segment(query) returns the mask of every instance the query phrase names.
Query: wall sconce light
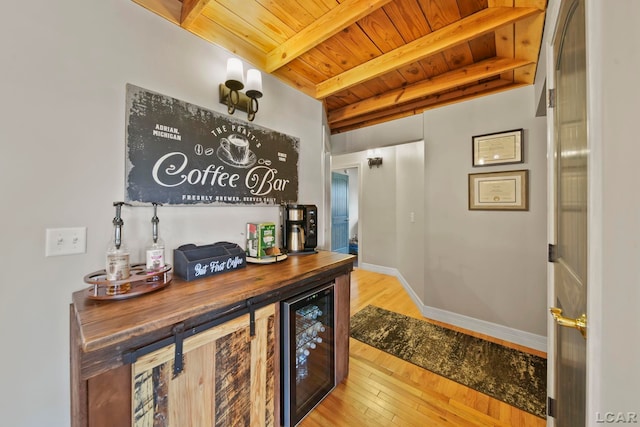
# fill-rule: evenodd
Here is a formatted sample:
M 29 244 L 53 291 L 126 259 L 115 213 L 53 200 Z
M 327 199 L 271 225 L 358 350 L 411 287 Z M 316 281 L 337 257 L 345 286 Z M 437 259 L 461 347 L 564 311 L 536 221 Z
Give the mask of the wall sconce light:
M 225 83 L 219 86 L 220 103 L 226 104 L 229 115 L 233 115 L 236 109 L 243 111 L 248 113 L 248 120 L 253 121 L 259 108 L 258 99 L 263 96 L 262 89 L 262 81 L 260 71 L 256 69 L 250 69 L 247 73 L 247 83 L 245 87 L 243 76 L 243 69 L 242 62 L 236 58 L 230 58 L 227 62 L 227 73 Z M 245 93 L 239 91 L 246 88 Z
M 368 150 L 367 154 L 368 162 L 369 167 L 372 168 L 373 166 L 380 167 L 382 164 L 383 160 L 381 156 L 380 150 L 376 149 L 377 150 Z

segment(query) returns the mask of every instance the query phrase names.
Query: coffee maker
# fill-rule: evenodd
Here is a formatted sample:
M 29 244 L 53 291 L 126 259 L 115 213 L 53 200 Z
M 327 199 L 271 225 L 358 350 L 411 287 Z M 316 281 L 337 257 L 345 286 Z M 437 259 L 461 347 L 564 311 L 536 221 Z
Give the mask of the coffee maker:
M 282 234 L 283 242 L 283 246 L 288 253 L 293 255 L 298 254 L 315 253 L 317 244 L 317 207 L 314 205 L 288 204 L 283 206 L 283 230 Z

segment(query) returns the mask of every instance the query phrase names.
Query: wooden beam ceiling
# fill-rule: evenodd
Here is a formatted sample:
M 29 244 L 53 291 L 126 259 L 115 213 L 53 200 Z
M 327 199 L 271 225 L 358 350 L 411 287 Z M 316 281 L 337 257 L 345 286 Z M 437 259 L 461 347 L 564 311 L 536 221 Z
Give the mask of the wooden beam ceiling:
M 422 112 L 428 109 L 533 83 L 540 52 L 547 0 L 132 0 L 144 7 L 200 37 L 226 49 L 232 54 L 323 103 L 332 134 Z
M 540 14 L 539 9 L 529 8 L 490 8 L 479 12 L 420 38 L 331 78 L 324 81 L 316 86 L 316 97 L 321 99 L 358 84 L 425 58 L 437 54 L 506 25 L 530 16 Z
M 274 49 L 267 53 L 265 71 L 271 73 L 313 48 L 372 12 L 393 0 L 347 0 L 331 10 L 320 18 Z

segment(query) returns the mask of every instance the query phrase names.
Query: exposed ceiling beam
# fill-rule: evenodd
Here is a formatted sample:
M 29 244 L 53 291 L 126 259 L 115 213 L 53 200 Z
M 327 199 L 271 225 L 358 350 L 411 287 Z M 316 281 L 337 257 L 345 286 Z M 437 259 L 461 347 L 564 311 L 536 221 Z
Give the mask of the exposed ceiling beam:
M 502 27 L 498 29 L 496 29 L 495 34 L 496 56 L 508 58 L 512 58 L 515 57 L 514 43 L 515 31 L 515 25 L 511 24 Z M 514 0 L 488 0 L 488 7 L 514 7 Z M 513 70 L 502 75 L 501 76 L 502 79 L 513 80 Z
M 325 14 L 291 38 L 269 52 L 266 56 L 266 62 L 265 71 L 270 73 L 285 65 L 299 56 L 308 51 L 352 24 L 393 0 L 346 0 Z
M 177 25 L 180 25 L 180 18 L 182 6 L 182 3 L 169 0 L 132 0 L 136 3 L 150 11 L 159 15 L 171 22 Z
M 210 0 L 183 0 L 180 21 L 180 25 L 183 27 L 188 28 L 199 15 L 206 5 L 208 4 Z
M 456 88 L 514 69 L 531 64 L 531 61 L 516 59 L 496 57 L 470 65 L 400 89 L 387 92 L 350 105 L 340 109 L 329 112 L 327 117 L 330 124 L 372 112 L 380 109 L 391 108 L 395 105 L 431 95 L 439 92 Z
M 331 127 L 333 133 L 338 133 L 366 126 L 417 114 L 429 109 L 446 105 L 457 102 L 462 98 L 469 99 L 483 95 L 517 87 L 523 86 L 523 84 L 515 84 L 510 80 L 496 79 L 441 94 L 432 95 L 426 98 L 407 103 L 383 110 L 374 112 L 361 116 L 333 123 Z
M 532 60 L 535 63 L 529 67 L 518 70 L 514 73 L 514 79 L 517 81 L 530 84 L 534 83 L 536 71 L 536 63 L 540 50 L 542 39 L 542 35 L 544 28 L 544 13 L 515 23 L 515 32 L 516 36 L 514 45 L 515 49 L 515 56 L 520 58 Z
M 536 8 L 520 8 L 498 7 L 485 9 L 439 30 L 426 35 L 409 43 L 324 81 L 316 85 L 316 99 L 322 99 L 365 81 L 369 80 L 433 55 L 509 24 L 543 12 Z

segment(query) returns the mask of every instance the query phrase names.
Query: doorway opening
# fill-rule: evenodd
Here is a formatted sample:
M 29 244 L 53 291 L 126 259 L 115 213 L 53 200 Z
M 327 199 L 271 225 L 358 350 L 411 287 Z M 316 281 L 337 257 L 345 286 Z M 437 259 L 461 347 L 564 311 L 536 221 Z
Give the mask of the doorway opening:
M 359 168 L 355 166 L 332 171 L 331 198 L 331 250 L 335 252 L 352 254 L 357 257 L 354 265 L 358 266 L 358 261 L 360 252 L 359 241 Z

